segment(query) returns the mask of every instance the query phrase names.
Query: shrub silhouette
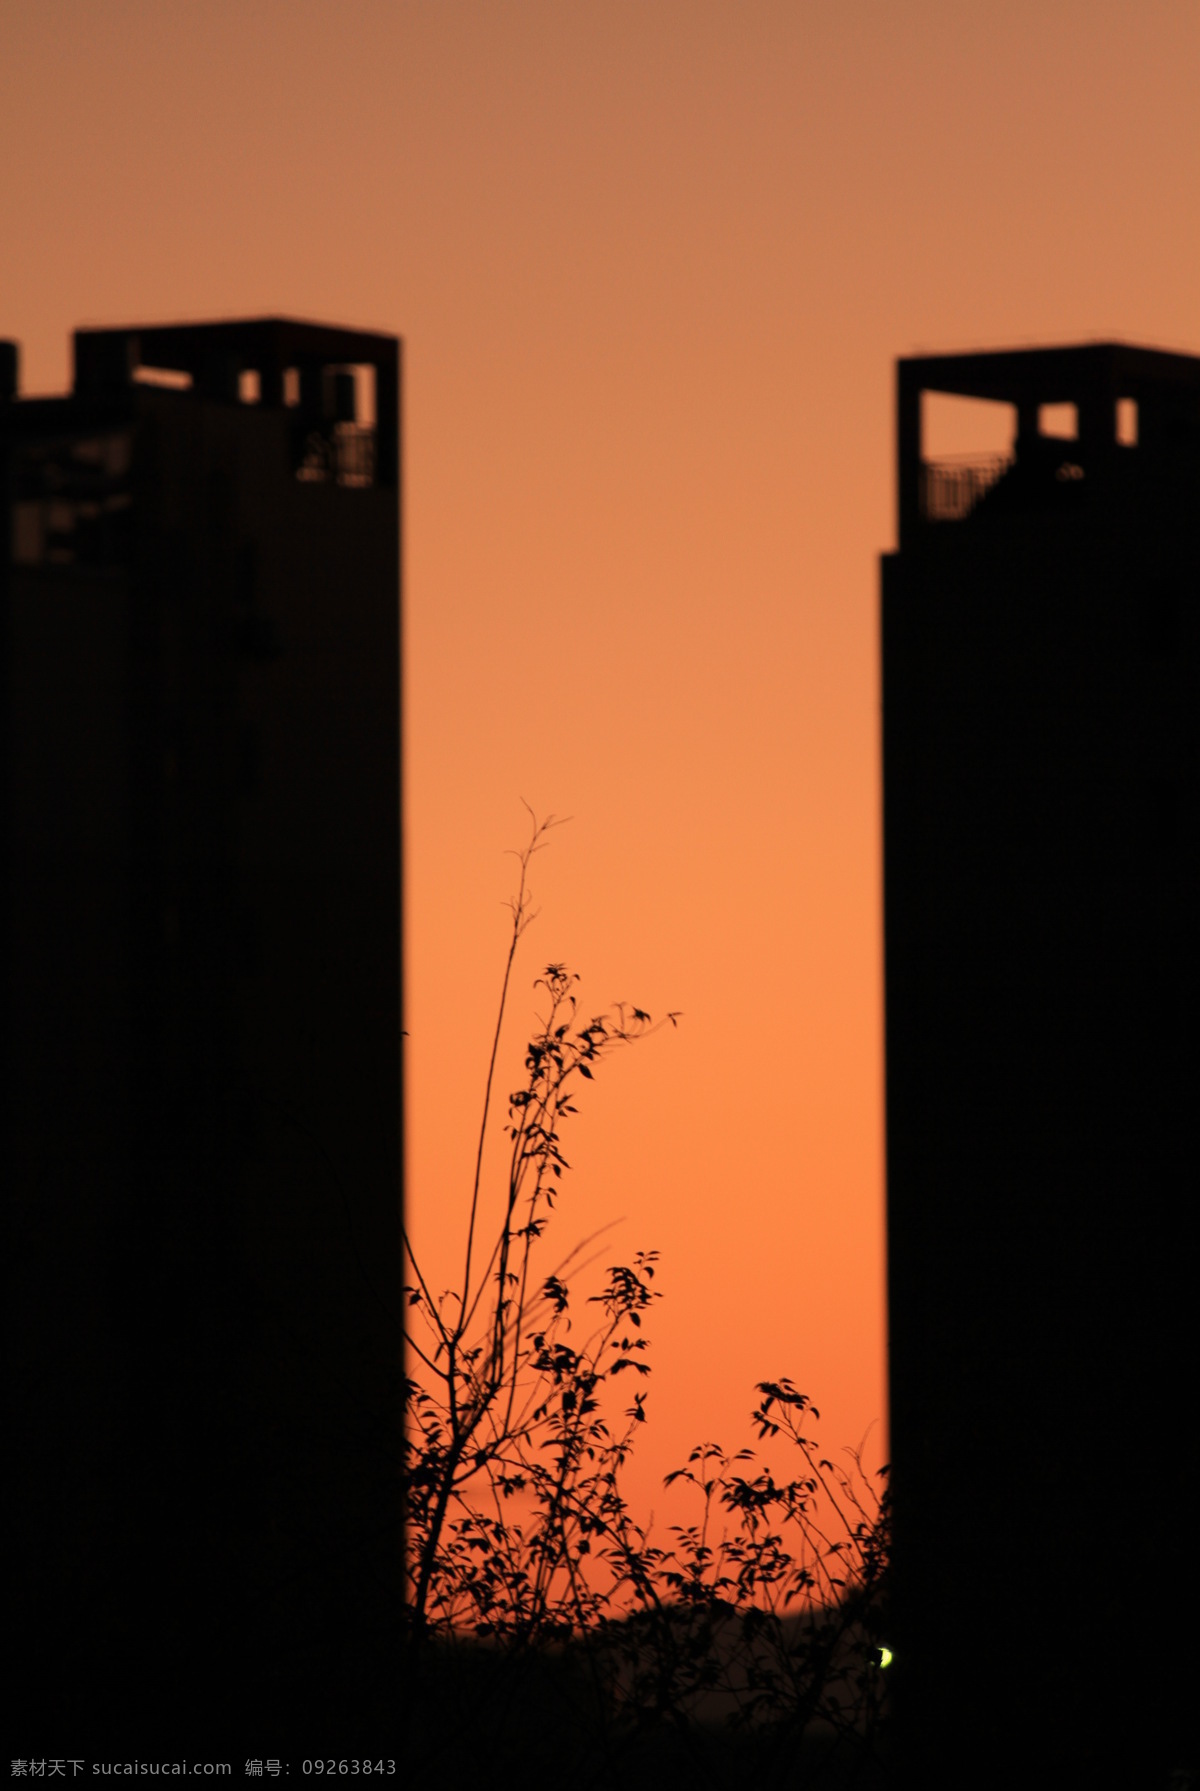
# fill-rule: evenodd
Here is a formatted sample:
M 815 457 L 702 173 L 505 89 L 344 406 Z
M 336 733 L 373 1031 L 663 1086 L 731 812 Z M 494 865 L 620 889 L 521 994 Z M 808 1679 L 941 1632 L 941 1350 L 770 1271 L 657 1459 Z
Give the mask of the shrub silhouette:
M 578 1088 L 609 1055 L 660 1030 L 639 1007 L 582 1019 L 572 972 L 555 962 L 534 982 L 544 1009 L 524 1055 L 525 1080 L 507 1101 L 508 1160 L 499 1227 L 483 1259 L 481 1189 L 497 1059 L 517 947 L 531 921 L 529 865 L 556 821 L 535 819 L 523 849 L 478 1142 L 461 1284 L 436 1298 L 407 1239 L 406 1424 L 403 1470 L 407 1572 L 405 1697 L 410 1761 L 420 1770 L 467 1775 L 505 1764 L 573 1773 L 575 1783 L 634 1785 L 683 1766 L 702 1784 L 882 1783 L 883 1677 L 878 1667 L 886 1619 L 889 1508 L 886 1490 L 875 1492 L 854 1450 L 847 1470 L 820 1456 L 804 1429 L 820 1414 L 790 1380 L 762 1381 L 752 1420 L 759 1442 L 786 1443 L 801 1462 L 796 1477 L 778 1482 L 749 1446 L 732 1455 L 705 1443 L 666 1482 L 691 1488 L 697 1513 L 661 1547 L 629 1513 L 620 1478 L 645 1414 L 648 1340 L 642 1322 L 656 1298 L 654 1250 L 609 1267 L 584 1336 L 574 1341 L 571 1280 L 597 1260 L 596 1233 L 547 1274 L 535 1270 L 568 1166 L 560 1136 Z M 614 1396 L 626 1388 L 633 1401 L 614 1419 Z

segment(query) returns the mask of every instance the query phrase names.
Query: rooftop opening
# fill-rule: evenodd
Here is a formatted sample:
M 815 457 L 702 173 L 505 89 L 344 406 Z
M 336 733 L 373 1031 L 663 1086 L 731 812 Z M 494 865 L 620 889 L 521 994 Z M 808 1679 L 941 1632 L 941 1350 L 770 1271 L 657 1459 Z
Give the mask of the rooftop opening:
M 301 430 L 296 467 L 296 477 L 307 483 L 334 483 L 345 486 L 366 487 L 375 483 L 376 368 L 368 363 L 335 363 L 305 367 L 297 371 L 295 388 Z M 285 398 L 290 386 L 285 374 Z
M 191 374 L 185 371 L 161 367 L 138 365 L 133 369 L 132 378 L 135 383 L 166 390 L 185 391 L 191 390 L 194 382 Z
M 1077 440 L 1079 436 L 1078 408 L 1076 404 L 1067 402 L 1040 404 L 1038 410 L 1038 432 L 1042 437 L 1060 440 Z
M 931 391 L 922 391 L 921 453 L 925 461 L 1011 455 L 1016 435 L 1017 413 L 1015 404 Z
M 376 367 L 370 363 L 351 365 L 346 371 L 353 377 L 355 390 L 355 419 L 361 426 L 374 429 L 377 418 L 376 395 Z
M 923 390 L 921 394 L 921 509 L 928 520 L 953 521 L 966 517 L 1012 463 L 1017 429 L 1017 408 L 1011 403 Z

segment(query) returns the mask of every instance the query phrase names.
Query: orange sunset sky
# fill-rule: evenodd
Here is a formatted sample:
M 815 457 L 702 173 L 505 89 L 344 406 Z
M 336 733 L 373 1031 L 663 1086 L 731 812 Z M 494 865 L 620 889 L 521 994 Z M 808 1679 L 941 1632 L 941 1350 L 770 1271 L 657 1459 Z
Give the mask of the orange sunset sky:
M 0 333 L 22 341 L 24 391 L 63 390 L 72 327 L 282 313 L 399 333 L 406 342 L 406 776 L 409 1221 L 433 1282 L 449 1283 L 461 1241 L 486 1059 L 524 809 L 573 817 L 534 866 L 538 921 L 522 949 L 501 1088 L 515 1087 L 534 974 L 551 958 L 578 969 L 589 1012 L 623 998 L 683 1020 L 600 1070 L 564 1143 L 573 1168 L 545 1268 L 582 1235 L 618 1218 L 607 1261 L 660 1250 L 649 1417 L 630 1483 L 637 1510 L 666 1512 L 660 1479 L 700 1439 L 746 1444 L 755 1381 L 788 1374 L 817 1400 L 828 1450 L 864 1437 L 874 1464 L 886 1453 L 877 556 L 894 545 L 892 365 L 898 355 L 1109 337 L 1200 353 L 1200 6 L 1172 0 L 458 0 L 5 0 L 0 10 Z

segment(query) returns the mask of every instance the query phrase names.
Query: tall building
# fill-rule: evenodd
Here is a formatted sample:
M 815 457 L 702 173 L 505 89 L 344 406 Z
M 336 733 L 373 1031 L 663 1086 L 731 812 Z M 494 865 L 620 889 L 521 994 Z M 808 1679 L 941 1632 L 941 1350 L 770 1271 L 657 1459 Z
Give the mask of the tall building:
M 76 332 L 73 391 L 54 399 L 19 396 L 15 344 L 0 352 L 2 496 L 3 1115 L 6 1173 L 13 1210 L 10 1525 L 25 1753 L 163 1738 L 197 1751 L 220 1734 L 273 1751 L 330 1736 L 387 1700 L 402 1564 L 398 1508 L 400 1207 L 399 347 L 395 338 L 286 320 Z
M 1200 1783 L 1196 1727 L 1197 1275 L 1196 1239 L 1200 902 L 1200 359 L 1113 344 L 903 360 L 898 367 L 899 550 L 883 559 L 882 605 L 888 1206 L 892 1467 L 895 1508 L 894 1709 L 909 1783 L 927 1788 L 1032 1784 L 1161 1788 Z M 922 440 L 933 406 L 947 393 L 1008 409 L 1012 442 L 996 453 L 937 461 Z

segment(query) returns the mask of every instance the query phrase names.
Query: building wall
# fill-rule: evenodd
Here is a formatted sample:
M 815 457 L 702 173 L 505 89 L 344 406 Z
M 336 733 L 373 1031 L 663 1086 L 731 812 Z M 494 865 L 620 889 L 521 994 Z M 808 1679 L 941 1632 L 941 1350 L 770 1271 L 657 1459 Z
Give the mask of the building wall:
M 915 525 L 883 567 L 883 618 L 889 1285 L 897 1581 L 895 1697 L 915 1784 L 1007 1783 L 1041 1728 L 1043 1757 L 1071 1782 L 1160 1784 L 1195 1744 L 1191 1713 L 1193 1563 L 1182 1539 L 1196 1516 L 1194 1256 L 1197 946 L 1200 803 L 1200 547 L 1195 456 L 1129 456 L 1108 483 L 987 498 L 965 520 Z
M 384 1700 L 400 1586 L 399 1435 L 400 1016 L 398 487 L 394 479 L 363 488 L 296 478 L 295 418 L 286 410 L 137 387 L 103 400 L 78 397 L 18 420 L 18 463 L 35 437 L 95 438 L 99 408 L 129 436 L 125 532 L 89 565 L 26 557 L 10 569 L 5 783 L 10 816 L 6 1115 L 23 1219 L 15 1301 L 18 1524 L 24 1537 L 18 1603 L 29 1642 L 27 1702 L 44 1715 L 68 1682 L 76 1733 L 95 1746 L 97 1722 L 127 1718 L 132 1685 L 167 1721 L 212 1720 L 217 1660 L 224 1717 L 364 1710 L 371 1673 Z

